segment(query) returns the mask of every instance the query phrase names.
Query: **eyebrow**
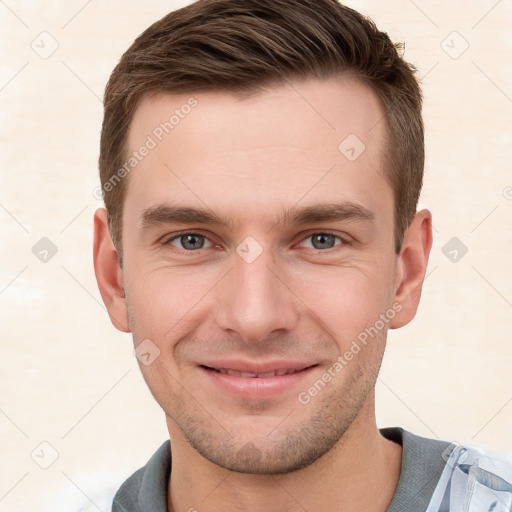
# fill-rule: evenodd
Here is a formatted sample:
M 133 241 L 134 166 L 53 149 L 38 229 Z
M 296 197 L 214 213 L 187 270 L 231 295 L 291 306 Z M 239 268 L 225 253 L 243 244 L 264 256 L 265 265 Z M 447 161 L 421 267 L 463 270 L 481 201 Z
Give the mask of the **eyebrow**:
M 176 205 L 162 204 L 143 210 L 140 223 L 142 229 L 157 225 L 168 224 L 200 224 L 221 226 L 226 227 L 231 230 L 233 225 L 233 220 L 231 217 L 224 220 L 212 211 L 207 209 L 189 207 Z
M 297 226 L 305 224 L 332 221 L 352 220 L 359 221 L 364 221 L 373 223 L 375 220 L 375 215 L 367 208 L 361 205 L 351 202 L 343 202 L 339 203 L 324 203 L 303 207 L 295 207 L 285 210 L 280 217 L 276 220 L 276 224 L 289 224 L 293 226 Z
M 375 215 L 367 208 L 356 203 L 343 201 L 339 203 L 324 203 L 303 207 L 293 207 L 282 211 L 279 217 L 275 220 L 274 225 L 285 225 L 298 226 L 306 224 L 347 220 L 371 222 L 375 223 Z M 143 210 L 140 223 L 142 229 L 165 224 L 198 224 L 227 227 L 231 231 L 234 225 L 234 216 L 228 216 L 225 220 L 211 210 L 207 209 L 167 204 L 161 204 Z

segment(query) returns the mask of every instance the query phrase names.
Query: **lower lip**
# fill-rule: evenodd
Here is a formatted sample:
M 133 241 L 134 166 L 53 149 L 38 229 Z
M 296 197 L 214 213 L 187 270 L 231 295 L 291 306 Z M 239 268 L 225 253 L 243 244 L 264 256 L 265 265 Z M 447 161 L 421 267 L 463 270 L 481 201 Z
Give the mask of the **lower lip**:
M 225 392 L 238 397 L 258 399 L 269 398 L 278 395 L 295 387 L 313 372 L 316 367 L 316 365 L 294 373 L 271 377 L 244 377 L 228 374 L 221 373 L 204 367 L 199 367 L 203 374 L 213 382 L 216 387 Z

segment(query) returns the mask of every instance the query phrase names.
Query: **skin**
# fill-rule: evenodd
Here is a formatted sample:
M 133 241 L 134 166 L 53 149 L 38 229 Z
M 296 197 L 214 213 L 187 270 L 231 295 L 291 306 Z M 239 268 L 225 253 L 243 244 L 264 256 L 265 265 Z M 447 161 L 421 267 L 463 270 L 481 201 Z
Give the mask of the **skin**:
M 161 352 L 150 365 L 139 364 L 146 383 L 165 414 L 171 442 L 173 467 L 168 490 L 169 510 L 244 511 L 385 511 L 390 503 L 400 476 L 402 448 L 379 434 L 375 419 L 375 383 L 383 356 L 388 328 L 398 328 L 410 322 L 416 313 L 432 242 L 430 211 L 419 211 L 405 234 L 400 255 L 395 254 L 393 243 L 393 193 L 383 170 L 384 132 L 383 110 L 374 92 L 355 79 L 338 77 L 325 80 L 311 79 L 275 87 L 242 99 L 225 93 L 202 92 L 193 95 L 199 105 L 139 163 L 129 176 L 123 215 L 123 269 L 109 235 L 105 208 L 95 212 L 94 262 L 98 285 L 114 326 L 133 335 L 135 347 L 148 338 Z M 295 386 L 271 397 L 236 397 L 218 390 L 198 364 L 221 357 L 260 361 L 283 359 L 306 361 L 317 366 Z M 159 95 L 142 99 L 132 122 L 128 144 L 131 151 L 141 146 L 154 128 L 189 99 L 189 95 Z M 300 226 L 275 222 L 284 209 L 343 201 L 360 205 L 372 213 L 373 221 L 356 218 L 311 222 Z M 233 222 L 230 227 L 197 223 L 158 223 L 143 227 L 141 220 L 144 210 L 165 203 L 208 209 Z M 313 386 L 351 346 L 354 339 L 394 306 L 400 310 L 306 405 L 296 397 Z M 349 161 L 337 147 L 350 133 L 357 135 L 367 148 L 355 161 Z M 240 256 L 236 249 L 249 236 L 256 240 L 263 252 L 250 264 Z M 175 235 L 184 231 L 207 237 L 193 240 L 193 249 Z M 334 236 L 323 239 L 324 245 L 315 244 L 312 235 L 328 231 Z

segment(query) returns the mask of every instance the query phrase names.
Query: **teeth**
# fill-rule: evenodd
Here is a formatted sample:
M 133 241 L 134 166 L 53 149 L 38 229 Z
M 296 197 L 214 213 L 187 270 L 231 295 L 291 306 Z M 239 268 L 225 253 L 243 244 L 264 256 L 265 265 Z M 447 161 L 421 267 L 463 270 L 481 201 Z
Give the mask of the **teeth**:
M 227 372 L 228 374 L 237 376 L 246 377 L 257 377 L 258 375 L 257 373 L 239 372 L 234 370 L 228 369 Z
M 241 372 L 235 370 L 227 369 L 218 369 L 214 368 L 214 370 L 223 374 L 229 374 L 234 376 L 238 376 L 248 378 L 253 378 L 257 377 L 262 378 L 280 376 L 294 373 L 302 370 L 292 370 L 294 369 L 288 370 L 284 369 L 268 372 L 263 373 Z

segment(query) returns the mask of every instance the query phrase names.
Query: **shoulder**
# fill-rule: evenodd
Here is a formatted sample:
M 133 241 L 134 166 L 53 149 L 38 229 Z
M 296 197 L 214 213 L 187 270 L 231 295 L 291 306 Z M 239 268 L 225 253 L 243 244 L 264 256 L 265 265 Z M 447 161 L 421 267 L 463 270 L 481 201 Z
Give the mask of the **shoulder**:
M 150 510 L 158 511 L 166 509 L 166 501 L 168 480 L 171 468 L 171 460 L 170 441 L 166 440 L 157 450 L 145 465 L 133 473 L 119 488 L 113 498 L 112 507 L 111 512 L 137 512 L 147 505 Z
M 427 512 L 436 512 L 440 510 L 481 510 L 497 512 L 510 512 L 512 508 L 512 455 L 483 450 L 479 447 L 454 444 L 450 454 L 447 458 L 443 472 L 434 492 Z
M 388 512 L 414 511 L 431 512 L 471 510 L 479 511 L 510 512 L 512 508 L 512 461 L 509 455 L 492 453 L 479 448 L 420 436 L 407 431 L 399 427 L 380 429 L 383 436 L 402 445 L 403 449 L 401 474 L 396 491 Z
M 90 503 L 78 512 L 96 512 L 100 510 L 104 512 L 140 512 L 145 509 L 154 512 L 167 512 L 167 505 L 166 501 L 168 480 L 170 472 L 171 460 L 170 442 L 168 439 L 158 448 L 145 465 L 138 469 L 125 480 L 121 486 L 107 489 L 98 494 L 90 496 Z
M 399 444 L 403 447 L 403 463 L 407 465 L 420 462 L 424 465 L 431 466 L 437 470 L 442 469 L 446 461 L 454 447 L 453 443 L 447 441 L 425 437 L 410 432 L 400 427 L 388 427 L 380 429 L 381 434 L 389 440 Z
M 402 445 L 402 466 L 399 481 L 392 501 L 387 512 L 401 512 L 405 510 L 410 512 L 425 511 L 443 471 L 447 454 L 451 453 L 450 442 L 419 436 L 399 427 L 380 428 L 381 433 L 386 439 Z

